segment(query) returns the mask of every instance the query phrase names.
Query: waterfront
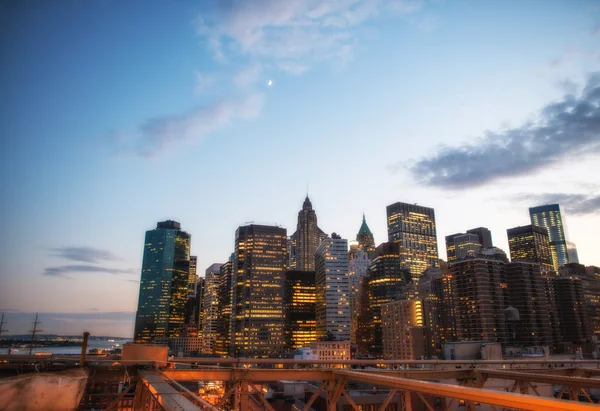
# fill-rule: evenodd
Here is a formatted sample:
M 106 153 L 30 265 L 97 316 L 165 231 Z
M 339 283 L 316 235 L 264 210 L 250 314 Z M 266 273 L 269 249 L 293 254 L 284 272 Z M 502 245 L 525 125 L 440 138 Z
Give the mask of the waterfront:
M 76 355 L 81 353 L 81 345 L 75 345 L 71 346 L 56 346 L 34 347 L 32 351 L 33 354 L 40 352 L 47 353 L 51 353 L 55 355 Z M 113 343 L 105 340 L 92 340 L 88 342 L 87 350 L 94 349 L 106 349 L 117 348 L 121 348 L 123 344 L 127 343 L 127 340 L 119 339 L 115 339 Z M 29 354 L 29 348 L 13 347 L 12 355 L 22 355 Z M 3 346 L 0 350 L 0 354 L 8 354 L 8 348 Z M 20 351 L 15 352 L 15 348 Z M 117 343 L 119 347 L 116 347 Z

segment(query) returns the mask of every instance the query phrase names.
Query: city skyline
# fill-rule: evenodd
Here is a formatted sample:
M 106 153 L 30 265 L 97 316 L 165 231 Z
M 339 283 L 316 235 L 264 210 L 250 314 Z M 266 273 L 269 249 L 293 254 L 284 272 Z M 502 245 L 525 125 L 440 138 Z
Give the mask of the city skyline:
M 144 13 L 113 2 L 65 3 L 59 8 L 35 1 L 0 12 L 3 93 L 0 111 L 3 140 L 1 189 L 8 200 L 1 204 L 7 235 L 1 239 L 0 310 L 7 312 L 10 332 L 29 328 L 29 313 L 40 312 L 45 329 L 77 334 L 87 328 L 97 335 L 113 329 L 132 334 L 142 262 L 143 235 L 156 221 L 177 220 L 193 235 L 191 250 L 200 273 L 216 261 L 226 261 L 233 249 L 235 229 L 247 223 L 280 225 L 293 234 L 302 200 L 308 193 L 322 230 L 352 240 L 359 230 L 364 211 L 377 246 L 387 240 L 386 206 L 399 201 L 435 208 L 438 255 L 446 256 L 444 236 L 473 227 L 489 227 L 496 246 L 509 253 L 506 229 L 531 224 L 528 207 L 557 203 L 565 210 L 568 240 L 575 242 L 581 264 L 600 266 L 594 234 L 600 231 L 599 163 L 600 129 L 577 112 L 597 120 L 600 55 L 597 3 L 588 1 L 532 3 L 524 7 L 522 2 L 335 2 L 319 9 L 317 2 L 252 2 L 256 9 L 234 1 L 229 11 L 211 4 L 165 7 L 155 3 L 145 6 Z M 541 139 L 542 125 L 550 142 Z

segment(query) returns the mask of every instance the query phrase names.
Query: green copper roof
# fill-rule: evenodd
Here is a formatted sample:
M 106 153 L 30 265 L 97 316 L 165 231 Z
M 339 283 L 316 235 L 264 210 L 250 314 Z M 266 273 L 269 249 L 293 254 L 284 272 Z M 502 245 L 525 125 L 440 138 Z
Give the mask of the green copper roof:
M 366 219 L 364 213 L 363 214 L 363 219 L 362 224 L 359 230 L 358 235 L 363 235 L 367 234 L 372 235 L 372 234 L 366 222 Z

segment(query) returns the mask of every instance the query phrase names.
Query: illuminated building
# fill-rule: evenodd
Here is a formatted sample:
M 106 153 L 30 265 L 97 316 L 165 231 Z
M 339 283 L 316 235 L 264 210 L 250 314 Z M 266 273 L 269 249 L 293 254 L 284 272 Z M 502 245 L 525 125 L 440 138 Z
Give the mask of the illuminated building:
M 468 257 L 473 257 L 477 255 L 482 248 L 493 248 L 491 233 L 487 228 L 481 227 L 469 230 L 465 233 L 461 233 L 450 235 L 445 237 L 448 262 L 452 262 L 458 259 L 462 259 Z
M 191 235 L 182 231 L 178 222 L 169 220 L 157 223 L 157 228 L 146 232 L 137 312 L 136 316 L 134 336 L 136 343 L 150 343 L 159 337 L 178 337 L 185 323 L 185 315 L 188 292 L 188 287 L 190 263 L 190 247 Z
M 586 313 L 590 328 L 593 335 L 600 336 L 600 268 L 591 266 L 587 267 L 580 264 L 574 263 L 567 263 L 558 270 L 561 277 L 569 277 L 581 280 L 583 291 L 583 307 Z
M 221 320 L 218 315 L 219 293 L 220 268 L 224 264 L 216 263 L 206 269 L 205 274 L 203 312 L 202 341 L 202 352 L 205 354 L 215 354 L 215 344 L 217 337 L 217 330 L 218 324 Z
M 357 340 L 356 337 L 358 326 L 358 318 L 360 310 L 360 296 L 362 281 L 367 274 L 371 263 L 369 253 L 360 248 L 357 242 L 350 245 L 349 258 L 350 301 L 351 313 L 351 342 L 355 345 Z
M 374 251 L 375 245 L 374 237 L 366 222 L 365 214 L 363 212 L 363 218 L 362 223 L 356 238 L 359 248 L 367 252 Z
M 515 329 L 515 337 L 513 343 L 524 346 L 532 346 L 553 345 L 553 340 L 551 324 L 548 311 L 550 306 L 547 300 L 544 283 L 539 264 L 527 262 L 513 262 L 506 265 L 506 279 L 508 290 L 508 304 L 518 310 L 519 316 L 518 325 Z
M 436 234 L 435 214 L 433 208 L 398 202 L 394 204 L 387 206 L 387 217 L 388 241 L 400 244 L 400 259 L 404 265 L 408 267 L 414 280 L 417 280 L 423 271 L 429 267 L 436 267 L 438 264 L 438 254 Z
M 553 263 L 554 270 L 558 271 L 559 267 L 569 262 L 567 242 L 562 216 L 559 204 L 547 205 L 529 208 L 531 224 L 546 229 L 548 235 Z
M 198 315 L 197 284 L 198 280 L 197 273 L 197 256 L 190 256 L 189 272 L 188 283 L 188 292 L 185 311 L 185 323 L 187 327 L 198 327 L 197 319 Z
M 412 280 L 408 269 L 402 267 L 399 257 L 400 247 L 398 243 L 387 242 L 378 246 L 374 253 L 375 257 L 372 262 L 367 275 L 362 282 L 360 309 L 358 320 L 357 341 L 359 353 L 380 358 L 383 350 L 382 333 L 381 308 L 383 304 L 396 300 L 405 298 L 406 285 Z
M 286 327 L 286 341 L 288 350 L 294 350 L 304 347 L 308 347 L 310 343 L 316 341 L 316 315 L 315 311 L 316 293 L 316 287 L 315 272 L 305 271 L 287 271 L 285 275 L 285 305 L 286 319 L 285 323 Z
M 218 290 L 218 311 L 217 316 L 218 320 L 217 325 L 217 333 L 215 347 L 215 354 L 226 357 L 229 354 L 230 338 L 229 339 L 231 315 L 231 296 L 233 272 L 233 263 L 232 263 L 234 256 L 232 255 L 228 262 L 227 262 L 220 267 L 220 272 Z
M 452 276 L 456 319 L 457 337 L 459 341 L 487 341 L 505 343 L 505 321 L 504 317 L 506 286 L 506 263 L 500 259 L 479 257 L 476 258 L 465 259 L 449 264 L 449 268 Z
M 408 360 L 421 359 L 425 354 L 425 330 L 423 326 L 422 303 L 417 300 L 398 300 L 381 305 L 381 313 L 383 328 L 383 359 L 404 359 Z
M 297 230 L 290 238 L 290 269 L 301 271 L 314 271 L 315 265 L 315 253 L 321 241 L 326 238 L 326 234 L 317 226 L 317 216 L 307 195 L 302 208 L 298 214 Z
M 575 243 L 570 241 L 567 241 L 567 251 L 568 259 L 569 263 L 579 263 L 578 253 L 577 248 Z
M 190 256 L 189 272 L 188 283 L 188 298 L 196 298 L 196 286 L 198 277 L 197 276 L 197 256 Z
M 351 360 L 351 345 L 349 341 L 318 341 L 311 343 L 310 347 L 314 357 L 319 360 Z M 337 365 L 323 365 L 323 367 L 334 368 L 344 368 L 344 365 L 339 364 Z
M 584 296 L 583 282 L 576 276 L 559 276 L 554 278 L 557 310 L 559 315 L 561 331 L 563 342 L 571 342 L 575 344 L 579 344 L 591 342 L 592 331 L 587 311 L 584 307 L 585 295 Z
M 199 336 L 202 337 L 203 317 L 204 293 L 204 288 L 205 282 L 203 277 L 198 277 L 196 285 L 196 321 L 198 333 Z
M 507 231 L 510 253 L 512 261 L 522 261 L 531 262 L 539 264 L 542 273 L 547 273 L 554 271 L 554 267 L 550 245 L 546 229 L 533 225 L 510 228 Z
M 235 254 L 233 263 L 232 312 L 230 339 L 232 356 L 262 357 L 279 357 L 283 353 L 285 341 L 284 336 L 284 308 L 283 299 L 284 277 L 287 265 L 287 243 L 286 230 L 282 227 L 258 225 L 251 225 L 238 227 L 235 237 Z
M 418 283 L 418 299 L 422 305 L 422 312 L 423 324 L 425 335 L 425 356 L 428 358 L 436 358 L 441 350 L 441 336 L 442 332 L 441 327 L 441 301 L 436 292 L 437 279 L 441 277 L 442 274 L 440 269 L 433 267 L 429 267 L 421 276 Z
M 322 340 L 329 338 L 333 338 L 338 341 L 350 341 L 351 316 L 350 309 L 350 286 L 348 264 L 348 245 L 346 240 L 333 233 L 331 238 L 324 239 L 317 249 L 315 268 L 317 297 L 316 304 L 317 339 Z
M 453 276 L 450 272 L 446 272 L 437 277 L 431 279 L 431 283 L 432 291 L 439 302 L 439 310 L 438 322 L 440 345 L 443 343 L 457 341 L 456 305 Z

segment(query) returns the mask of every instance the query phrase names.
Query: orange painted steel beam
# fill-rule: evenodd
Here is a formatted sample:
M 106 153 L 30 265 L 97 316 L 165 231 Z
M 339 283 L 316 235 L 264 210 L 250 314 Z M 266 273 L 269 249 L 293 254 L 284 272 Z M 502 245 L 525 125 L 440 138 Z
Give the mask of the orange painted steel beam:
M 374 384 L 407 391 L 431 394 L 438 396 L 478 402 L 510 408 L 533 411 L 586 411 L 599 410 L 596 405 L 585 404 L 577 402 L 553 399 L 520 394 L 513 394 L 500 391 L 429 382 L 353 371 L 333 370 L 334 374 L 359 382 Z
M 323 381 L 333 379 L 333 375 L 331 369 L 277 369 L 273 370 L 269 369 L 224 369 L 212 369 L 164 370 L 164 374 L 177 381 L 236 381 L 245 380 L 253 382 L 264 382 L 284 380 L 294 380 Z
M 490 378 L 497 378 L 513 380 L 526 381 L 569 386 L 578 387 L 595 388 L 600 389 L 600 379 L 566 376 L 550 374 L 545 374 L 525 372 L 493 369 L 479 369 L 475 371 L 481 375 L 486 375 Z

